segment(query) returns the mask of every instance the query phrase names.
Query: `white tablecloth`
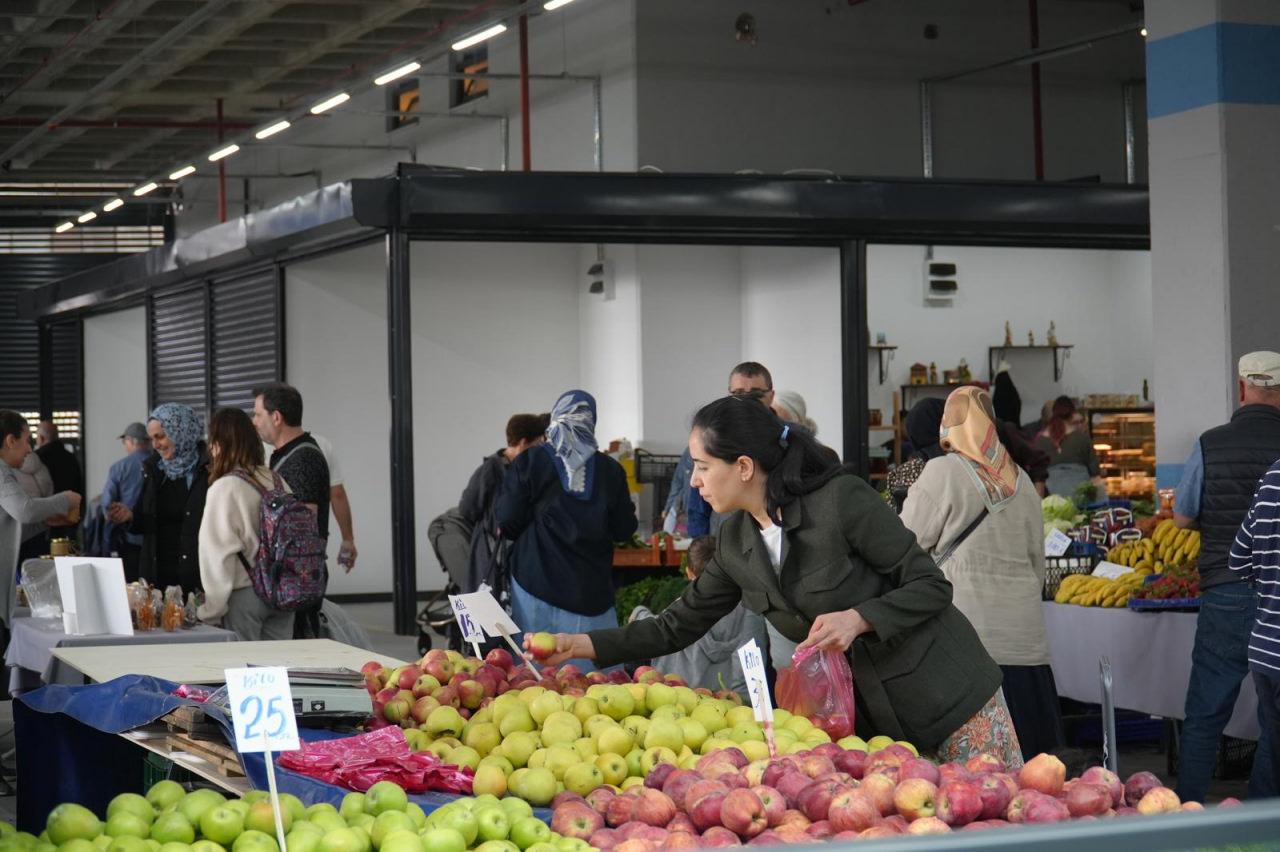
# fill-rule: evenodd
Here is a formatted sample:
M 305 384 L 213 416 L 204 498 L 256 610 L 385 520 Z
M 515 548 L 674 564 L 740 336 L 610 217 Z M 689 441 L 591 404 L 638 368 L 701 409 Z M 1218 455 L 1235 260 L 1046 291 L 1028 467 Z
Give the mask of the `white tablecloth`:
M 1126 609 L 1098 608 L 1044 602 L 1044 610 L 1052 664 L 1058 695 L 1083 702 L 1101 703 L 1100 657 L 1109 657 L 1113 673 L 1113 694 L 1116 707 L 1168 718 L 1183 719 L 1197 614 L 1178 612 L 1139 613 Z M 1257 701 L 1251 677 L 1245 677 L 1226 735 L 1256 740 L 1259 733 L 1256 711 Z

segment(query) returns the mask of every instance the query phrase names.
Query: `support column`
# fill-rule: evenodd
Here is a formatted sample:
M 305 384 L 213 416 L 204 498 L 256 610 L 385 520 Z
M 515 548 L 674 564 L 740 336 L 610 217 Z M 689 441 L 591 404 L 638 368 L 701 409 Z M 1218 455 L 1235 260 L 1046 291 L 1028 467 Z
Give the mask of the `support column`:
M 864 479 L 869 475 L 868 426 L 868 335 L 866 268 L 866 241 L 856 240 L 842 243 L 840 247 L 843 408 L 843 462 Z
M 1157 414 L 1157 477 L 1160 487 L 1176 486 L 1186 457 L 1201 432 L 1226 421 L 1236 406 L 1235 363 L 1243 353 L 1259 349 L 1280 350 L 1280 301 L 1275 286 L 1280 267 L 1280 158 L 1280 5 L 1266 0 L 1183 0 L 1177 3 L 1148 3 L 1146 12 L 1153 300 L 1156 353 L 1153 388 Z
M 410 247 L 408 234 L 396 226 L 387 232 L 386 243 L 389 389 L 391 408 L 390 450 L 394 628 L 398 635 L 416 634 L 416 555 L 412 389 L 412 335 L 410 305 Z

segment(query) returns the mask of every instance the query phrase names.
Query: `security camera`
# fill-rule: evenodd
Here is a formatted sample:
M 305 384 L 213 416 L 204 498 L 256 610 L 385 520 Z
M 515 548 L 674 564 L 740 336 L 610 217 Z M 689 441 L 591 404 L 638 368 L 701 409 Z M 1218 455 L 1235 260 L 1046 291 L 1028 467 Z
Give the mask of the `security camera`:
M 757 43 L 758 39 L 757 25 L 756 20 L 752 14 L 744 12 L 739 15 L 735 22 L 735 39 L 740 42 L 746 43 L 753 46 Z

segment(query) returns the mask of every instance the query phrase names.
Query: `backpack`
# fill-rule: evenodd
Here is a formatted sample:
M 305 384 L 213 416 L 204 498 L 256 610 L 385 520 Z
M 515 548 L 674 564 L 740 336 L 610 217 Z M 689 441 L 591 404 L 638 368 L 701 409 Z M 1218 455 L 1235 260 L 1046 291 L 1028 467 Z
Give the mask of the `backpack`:
M 320 536 L 316 513 L 294 495 L 286 491 L 281 477 L 273 471 L 273 486 L 269 489 L 263 488 L 251 474 L 238 470 L 230 473 L 251 484 L 261 495 L 259 546 L 254 562 L 251 566 L 242 554 L 237 554 L 250 577 L 254 591 L 260 599 L 271 608 L 282 611 L 293 611 L 309 609 L 321 603 L 327 586 L 326 540 Z

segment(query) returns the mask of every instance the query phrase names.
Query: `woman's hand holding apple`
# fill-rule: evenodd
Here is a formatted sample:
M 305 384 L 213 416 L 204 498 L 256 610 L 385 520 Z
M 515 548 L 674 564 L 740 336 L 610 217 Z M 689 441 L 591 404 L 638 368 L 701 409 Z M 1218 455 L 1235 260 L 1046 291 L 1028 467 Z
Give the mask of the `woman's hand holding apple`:
M 524 648 L 539 662 L 550 665 L 557 665 L 569 659 L 595 659 L 595 650 L 589 635 L 560 633 L 555 634 L 541 633 L 525 633 L 523 643 Z

